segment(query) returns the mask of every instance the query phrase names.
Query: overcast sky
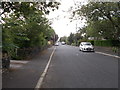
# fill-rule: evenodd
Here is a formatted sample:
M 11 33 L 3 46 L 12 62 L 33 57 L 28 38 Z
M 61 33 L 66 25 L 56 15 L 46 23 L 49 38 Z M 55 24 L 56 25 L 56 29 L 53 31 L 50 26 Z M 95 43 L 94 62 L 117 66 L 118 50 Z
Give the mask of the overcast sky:
M 47 16 L 50 20 L 51 18 L 52 23 L 53 22 L 51 26 L 52 26 L 55 31 L 59 36 L 60 37 L 65 36 L 69 36 L 71 32 L 74 33 L 76 32 L 76 26 L 78 27 L 82 27 L 86 24 L 84 22 L 86 21 L 84 20 L 79 20 L 81 19 L 76 20 L 72 20 L 72 23 L 71 21 L 70 23 L 71 19 L 68 18 L 70 18 L 72 14 L 72 10 L 75 9 L 75 4 L 77 1 L 81 1 L 79 0 L 61 0 L 61 6 L 60 4 L 59 9 L 53 12 L 50 12 L 49 16 Z M 85 3 L 85 0 L 81 0 L 82 3 Z M 73 9 L 70 8 L 73 7 Z

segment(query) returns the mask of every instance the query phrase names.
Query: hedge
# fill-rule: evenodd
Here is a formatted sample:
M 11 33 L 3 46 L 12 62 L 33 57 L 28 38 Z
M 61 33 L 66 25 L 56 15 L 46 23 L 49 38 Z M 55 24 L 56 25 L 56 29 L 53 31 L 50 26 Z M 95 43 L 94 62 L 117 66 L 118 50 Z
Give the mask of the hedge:
M 120 47 L 120 41 L 118 40 L 80 40 L 79 43 L 85 41 L 93 43 L 91 44 L 95 46 L 100 46 L 113 47 Z
M 120 46 L 120 41 L 116 40 L 95 40 L 94 43 L 95 46 L 102 46 L 111 47 L 116 46 L 116 47 Z

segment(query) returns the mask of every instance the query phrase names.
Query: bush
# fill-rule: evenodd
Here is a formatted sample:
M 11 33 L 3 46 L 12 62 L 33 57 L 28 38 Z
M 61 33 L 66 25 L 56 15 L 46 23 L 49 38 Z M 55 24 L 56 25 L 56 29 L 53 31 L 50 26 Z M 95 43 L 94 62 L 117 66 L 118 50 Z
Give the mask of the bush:
M 116 53 L 118 52 L 118 47 L 112 47 L 112 51 Z
M 45 46 L 39 47 L 34 47 L 24 48 L 20 49 L 20 47 L 17 51 L 17 54 L 13 54 L 11 57 L 12 59 L 17 60 L 22 60 L 34 57 L 35 55 L 39 53 L 39 52 L 44 50 L 50 46 L 46 45 Z
M 110 40 L 96 40 L 98 41 L 94 41 L 95 46 L 112 46 L 112 44 Z
M 101 46 L 112 47 L 116 46 L 116 47 L 120 46 L 120 41 L 116 40 L 95 40 L 94 43 L 95 46 Z
M 118 40 L 79 40 L 78 43 L 80 44 L 82 42 L 91 42 L 92 45 L 97 46 L 111 47 L 120 47 L 120 41 Z
M 73 43 L 70 45 L 75 46 L 76 46 L 76 43 Z
M 94 45 L 94 40 L 87 40 L 87 42 L 91 42 L 92 45 Z

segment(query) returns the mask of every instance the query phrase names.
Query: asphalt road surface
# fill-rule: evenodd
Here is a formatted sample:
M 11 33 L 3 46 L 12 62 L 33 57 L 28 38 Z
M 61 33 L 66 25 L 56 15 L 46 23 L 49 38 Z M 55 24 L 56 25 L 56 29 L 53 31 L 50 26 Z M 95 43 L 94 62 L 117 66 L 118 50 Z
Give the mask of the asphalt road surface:
M 59 45 L 61 46 L 56 46 L 56 49 L 51 59 L 51 62 L 47 73 L 42 83 L 42 88 L 118 88 L 118 61 L 120 61 L 116 58 L 100 54 L 92 52 L 81 52 L 78 47 L 76 47 L 65 45 Z M 51 48 L 50 48 L 37 55 L 36 56 L 36 57 L 20 67 L 14 68 L 10 68 L 10 71 L 5 73 L 3 73 L 3 75 L 2 80 L 3 78 L 2 84 L 3 88 L 35 88 L 41 75 L 45 68 L 52 52 L 54 47 L 53 47 Z
M 104 55 L 98 54 L 94 52 L 83 52 L 79 51 L 78 47 L 76 47 L 65 45 L 59 45 L 61 46 L 56 46 L 56 49 L 54 55 L 53 55 L 51 63 L 46 76 L 42 84 L 42 88 L 118 88 L 118 59 L 116 58 Z

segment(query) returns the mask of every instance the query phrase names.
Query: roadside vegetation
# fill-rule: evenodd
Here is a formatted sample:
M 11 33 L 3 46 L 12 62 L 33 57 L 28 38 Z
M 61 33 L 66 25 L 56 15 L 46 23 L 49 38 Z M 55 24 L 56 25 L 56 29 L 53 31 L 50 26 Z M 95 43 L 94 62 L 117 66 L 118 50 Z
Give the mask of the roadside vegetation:
M 87 25 L 79 29 L 76 33 L 72 33 L 67 37 L 62 37 L 61 40 L 66 41 L 67 44 L 77 46 L 79 45 L 81 41 L 89 41 L 95 46 L 108 47 L 112 47 L 112 49 L 114 52 L 118 52 L 118 48 L 120 45 L 120 2 L 90 2 L 86 5 L 81 5 L 83 6 L 77 9 L 78 10 L 73 11 L 73 16 L 77 15 L 76 14 L 80 17 L 86 18 L 86 23 Z
M 60 3 L 56 2 L 19 2 L 2 2 L 2 19 L 0 24 L 2 25 L 2 52 L 7 51 L 12 59 L 24 59 L 29 56 L 31 56 L 52 45 L 58 38 L 58 36 L 50 25 L 51 23 L 46 17 L 45 15 L 50 13 L 50 11 L 53 11 L 57 9 Z

